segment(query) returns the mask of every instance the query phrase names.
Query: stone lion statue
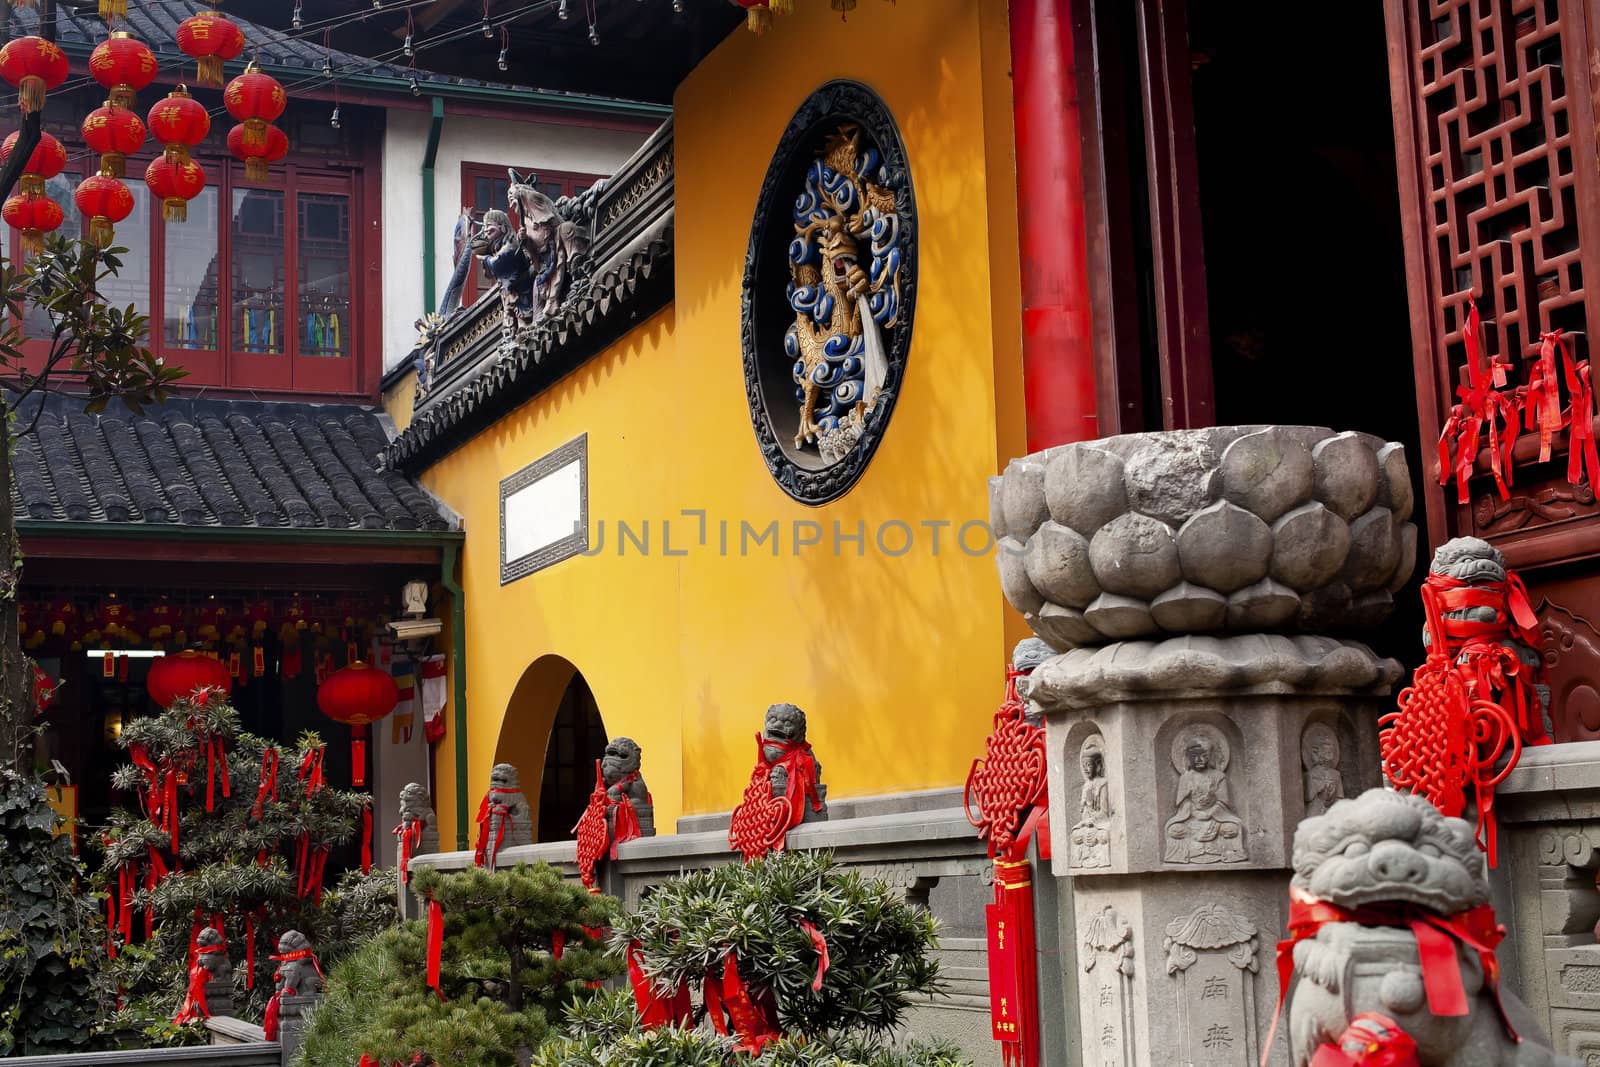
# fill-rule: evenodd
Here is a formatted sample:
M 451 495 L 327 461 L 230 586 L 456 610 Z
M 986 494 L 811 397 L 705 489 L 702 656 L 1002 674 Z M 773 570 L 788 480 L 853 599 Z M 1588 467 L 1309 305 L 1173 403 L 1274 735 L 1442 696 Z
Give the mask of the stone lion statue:
M 1293 945 L 1293 975 L 1287 991 L 1290 1047 L 1296 1067 L 1308 1064 L 1322 1044 L 1336 1044 L 1358 1017 L 1376 1015 L 1390 1018 L 1415 1042 L 1421 1067 L 1578 1067 L 1578 1061 L 1554 1055 L 1527 1009 L 1506 989 L 1495 990 L 1478 952 L 1456 939 L 1456 961 L 1468 1000 L 1467 1014 L 1452 1016 L 1431 1013 L 1416 938 L 1407 920 L 1421 909 L 1468 930 L 1490 946 L 1496 941 L 1484 860 L 1469 822 L 1445 816 L 1421 797 L 1375 788 L 1354 799 L 1336 801 L 1325 814 L 1301 821 L 1294 838 L 1292 890 L 1298 909 L 1315 908 L 1320 925 Z
M 276 975 L 276 989 L 284 997 L 310 997 L 321 992 L 322 978 L 314 956 L 310 955 L 311 944 L 307 936 L 297 930 L 287 930 L 278 940 L 278 957 L 296 956 L 296 958 L 281 959 Z
M 770 778 L 773 798 L 787 796 L 789 770 L 783 758 L 791 746 L 806 745 L 807 721 L 805 712 L 789 702 L 770 705 L 766 713 L 762 734 L 762 752 L 765 759 L 772 767 Z M 812 755 L 816 776 L 816 792 L 822 808 L 816 811 L 808 804 L 803 806 L 802 822 L 825 820 L 828 816 L 826 804 L 827 788 L 822 780 L 823 766 Z
M 197 947 L 202 950 L 197 955 L 196 964 L 208 972 L 208 985 L 226 983 L 230 991 L 232 983 L 232 964 L 224 948 L 225 942 L 222 933 L 213 927 L 208 926 L 200 931 L 196 940 Z
M 399 796 L 399 805 L 402 831 L 408 831 L 420 823 L 420 830 L 416 831 L 419 842 L 410 850 L 413 855 L 438 852 L 440 847 L 437 825 L 438 820 L 426 788 L 422 783 L 412 782 L 403 787 Z
M 487 831 L 489 843 L 498 842 L 495 851 L 500 848 L 531 844 L 533 840 L 531 812 L 520 786 L 520 778 L 516 767 L 508 763 L 494 765 L 491 771 L 489 792 L 487 798 Z
M 625 798 L 630 801 L 638 820 L 641 836 L 655 836 L 655 830 L 652 799 L 640 772 L 642 763 L 642 749 L 629 737 L 616 737 L 607 744 L 601 762 L 601 772 L 610 802 L 617 803 Z

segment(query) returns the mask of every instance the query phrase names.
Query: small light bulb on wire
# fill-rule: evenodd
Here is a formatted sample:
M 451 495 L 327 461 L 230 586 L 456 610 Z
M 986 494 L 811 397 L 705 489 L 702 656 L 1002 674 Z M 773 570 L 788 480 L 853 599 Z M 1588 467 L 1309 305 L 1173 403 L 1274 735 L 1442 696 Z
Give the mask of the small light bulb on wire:
M 564 20 L 569 19 L 570 15 L 568 0 L 560 0 L 557 13 L 559 19 Z
M 337 104 L 330 115 L 330 124 L 332 128 L 336 129 L 340 128 L 340 108 Z
M 296 0 L 293 10 L 292 19 L 292 28 L 297 30 L 302 27 L 302 4 L 301 0 Z
M 589 43 L 593 46 L 598 46 L 601 42 L 598 34 L 596 25 L 593 23 L 589 23 Z
M 324 54 L 321 74 L 325 77 L 332 77 L 332 71 L 331 58 Z
M 409 77 L 409 87 L 413 96 L 421 96 L 421 88 L 415 73 L 413 72 Z
M 412 34 L 408 33 L 404 38 L 403 47 L 403 54 L 408 58 L 414 56 L 413 41 Z
M 508 70 L 509 34 L 509 27 L 502 24 L 500 32 L 501 46 L 497 60 L 497 68 L 502 72 Z
M 673 0 L 673 12 L 681 14 L 683 11 L 683 0 Z

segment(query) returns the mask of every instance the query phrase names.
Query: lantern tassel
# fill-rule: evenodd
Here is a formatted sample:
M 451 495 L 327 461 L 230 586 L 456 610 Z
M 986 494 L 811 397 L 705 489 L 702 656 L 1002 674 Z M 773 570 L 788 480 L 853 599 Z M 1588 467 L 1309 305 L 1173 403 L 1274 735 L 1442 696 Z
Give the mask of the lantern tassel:
M 165 198 L 163 202 L 163 216 L 165 222 L 187 222 L 187 201 L 181 198 Z
M 126 18 L 128 12 L 126 0 L 99 0 L 98 9 L 99 17 L 109 23 L 115 18 Z
M 108 152 L 101 155 L 100 173 L 105 176 L 119 179 L 126 176 L 126 157 L 122 153 Z
M 259 118 L 245 119 L 242 140 L 244 147 L 261 147 L 267 143 L 267 122 Z
M 265 182 L 268 177 L 269 169 L 267 161 L 261 157 L 252 157 L 246 160 L 245 167 L 246 179 L 253 182 Z M 298 657 L 296 657 L 296 673 L 298 670 Z
M 114 236 L 114 223 L 106 216 L 94 216 L 91 221 L 90 228 L 90 236 L 92 241 L 97 247 L 102 249 L 109 246 Z
M 37 255 L 43 250 L 43 232 L 37 229 L 22 229 L 20 237 L 20 244 L 24 257 L 29 257 Z
M 43 108 L 47 89 L 45 81 L 36 75 L 26 75 L 21 78 L 19 86 L 19 103 L 21 112 L 26 115 Z
M 224 84 L 224 62 L 219 56 L 204 56 L 197 59 L 197 82 L 202 85 L 221 88 Z
M 190 146 L 181 142 L 175 142 L 165 146 L 164 155 L 167 162 L 174 165 L 181 166 L 188 164 L 191 160 Z
M 23 195 L 42 196 L 45 190 L 45 180 L 42 175 L 35 173 L 25 173 L 20 177 L 19 184 L 20 190 Z
M 747 10 L 747 29 L 759 35 L 763 34 L 770 28 L 772 21 L 772 12 L 765 7 L 754 7 Z
M 769 0 L 768 6 L 774 15 L 792 15 L 794 8 L 794 4 L 793 0 Z
M 352 726 L 352 740 L 351 744 L 352 764 L 352 786 L 361 787 L 365 785 L 366 749 L 366 740 L 367 728 L 365 724 L 360 724 Z

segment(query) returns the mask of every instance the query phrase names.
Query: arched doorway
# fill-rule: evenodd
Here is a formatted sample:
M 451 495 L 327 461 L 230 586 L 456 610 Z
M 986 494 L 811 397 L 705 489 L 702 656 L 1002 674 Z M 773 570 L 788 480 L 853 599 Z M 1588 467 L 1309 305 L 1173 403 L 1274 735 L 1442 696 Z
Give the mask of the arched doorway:
M 541 780 L 537 838 L 541 842 L 569 839 L 592 791 L 595 760 L 603 755 L 608 737 L 593 694 L 581 673 L 575 672 L 563 693 L 549 737 Z
M 594 761 L 602 756 L 608 737 L 593 691 L 576 665 L 557 654 L 539 656 L 526 668 L 510 699 L 496 745 L 495 763 L 511 763 L 520 771 L 522 788 L 532 810 L 538 842 L 568 840 L 593 788 Z

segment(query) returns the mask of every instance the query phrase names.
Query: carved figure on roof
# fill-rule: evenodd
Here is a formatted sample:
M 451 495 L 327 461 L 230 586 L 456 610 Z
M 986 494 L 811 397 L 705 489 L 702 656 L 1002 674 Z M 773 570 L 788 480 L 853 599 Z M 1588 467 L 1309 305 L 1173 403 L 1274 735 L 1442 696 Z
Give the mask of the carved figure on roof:
M 534 188 L 535 175 L 520 176 L 515 170 L 509 170 L 508 206 L 520 220 L 518 231 L 523 251 L 532 269 L 532 298 L 535 319 L 556 314 L 568 297 L 580 258 L 586 254 L 588 247 L 587 236 L 576 222 L 562 217 L 555 201 Z
M 530 259 L 523 247 L 523 241 L 508 212 L 497 209 L 490 209 L 483 214 L 472 240 L 472 249 L 486 272 L 497 284 L 508 313 L 518 316 L 531 315 L 533 308 L 533 273 Z
M 800 410 L 795 446 L 815 445 L 825 462 L 837 462 L 861 436 L 866 416 L 881 397 L 889 368 L 883 333 L 898 323 L 901 257 L 897 239 L 902 222 L 896 208 L 896 195 L 877 149 L 867 144 L 858 125 L 845 122 L 827 139 L 818 158 L 812 162 L 792 212 L 796 236 L 789 246 L 790 280 L 787 297 L 796 319 L 785 335 L 786 353 L 794 359 L 793 373 Z

